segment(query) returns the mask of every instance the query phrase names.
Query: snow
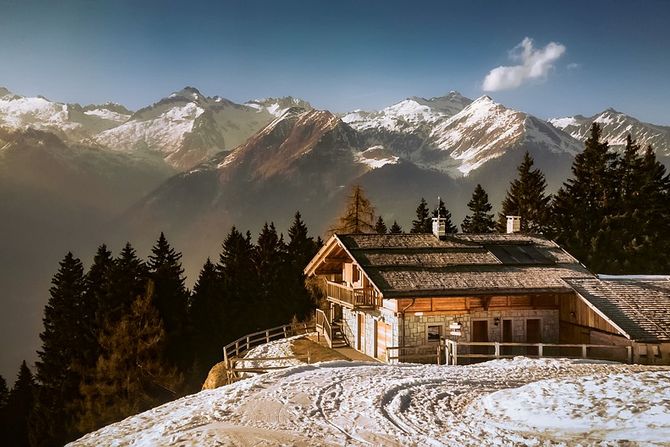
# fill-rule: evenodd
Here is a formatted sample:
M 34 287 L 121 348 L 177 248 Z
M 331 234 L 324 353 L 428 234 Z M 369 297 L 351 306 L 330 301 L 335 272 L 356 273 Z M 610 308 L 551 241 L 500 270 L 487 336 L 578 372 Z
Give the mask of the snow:
M 578 126 L 579 122 L 573 117 L 564 117 L 560 118 L 556 118 L 549 120 L 550 123 L 555 127 L 556 127 L 560 129 L 564 129 L 569 126 Z
M 260 345 L 248 351 L 244 356 L 244 358 L 256 359 L 261 358 L 270 358 L 291 357 L 295 356 L 291 348 L 292 342 L 297 339 L 305 337 L 305 335 L 299 335 L 288 338 L 274 341 Z M 290 359 L 272 360 L 256 360 L 240 361 L 236 366 L 243 368 L 282 367 L 286 367 L 300 365 L 304 363 L 300 360 L 295 358 Z
M 424 123 L 434 123 L 448 116 L 435 110 L 428 106 L 420 104 L 414 99 L 406 99 L 383 109 L 379 112 L 367 113 L 360 111 L 355 111 L 345 115 L 342 120 L 358 130 L 364 130 L 374 128 L 383 128 L 390 131 L 396 131 L 407 130 L 407 128 L 413 129 Z
M 636 280 L 645 281 L 643 280 L 652 281 L 660 281 L 665 280 L 670 281 L 670 275 L 615 275 L 597 274 L 598 278 L 604 280 Z
M 355 154 L 355 160 L 359 163 L 365 164 L 372 169 L 380 168 L 388 164 L 397 164 L 399 160 L 399 157 L 394 155 L 389 151 L 385 150 L 383 146 L 377 145 L 369 148 L 362 152 Z
M 581 439 L 590 443 L 601 440 L 610 441 L 624 440 L 638 442 L 650 442 L 670 439 L 670 403 L 667 399 L 670 393 L 659 392 L 659 385 L 670 383 L 670 372 L 645 372 L 633 375 L 625 374 L 586 377 L 579 380 L 552 379 L 535 382 L 515 389 L 507 389 L 488 394 L 468 409 L 468 415 L 473 418 L 480 414 L 486 417 L 493 428 L 514 432 L 536 432 L 549 434 L 553 440 Z
M 40 97 L 15 97 L 7 96 L 0 99 L 0 124 L 12 128 L 20 128 L 30 126 L 40 128 L 56 127 L 65 130 L 71 130 L 81 127 L 81 124 L 69 121 L 68 108 L 66 104 L 55 103 Z
M 99 117 L 99 118 L 112 121 L 119 122 L 123 122 L 127 121 L 130 117 L 130 115 L 120 113 L 107 109 L 97 109 L 89 110 L 84 112 L 86 115 Z
M 114 150 L 132 151 L 139 142 L 143 142 L 148 147 L 163 153 L 172 153 L 183 140 L 185 134 L 192 131 L 196 119 L 205 111 L 194 103 L 190 102 L 184 105 L 174 107 L 161 114 L 157 118 L 146 120 L 133 120 L 116 127 L 100 133 L 96 136 L 96 140 Z
M 73 446 L 113 445 L 118 446 L 179 445 L 186 446 L 242 445 L 415 445 L 419 446 L 502 445 L 592 445 L 602 442 L 607 445 L 663 444 L 670 436 L 670 368 L 598 363 L 579 361 L 517 358 L 512 360 L 499 360 L 471 366 L 398 365 L 343 361 L 298 366 L 250 378 L 225 387 L 201 392 L 164 405 L 103 428 L 74 442 Z

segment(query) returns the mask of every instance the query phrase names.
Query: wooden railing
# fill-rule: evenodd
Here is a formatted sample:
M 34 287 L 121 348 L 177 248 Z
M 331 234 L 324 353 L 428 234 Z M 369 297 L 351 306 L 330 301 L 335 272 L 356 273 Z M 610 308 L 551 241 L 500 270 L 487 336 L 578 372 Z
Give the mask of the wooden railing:
M 428 344 L 426 345 L 418 345 L 401 347 L 397 346 L 386 347 L 386 363 L 408 362 L 423 363 L 433 363 L 442 364 L 442 347 L 438 344 Z
M 342 284 L 330 281 L 327 281 L 326 286 L 327 296 L 330 300 L 349 307 L 356 308 L 374 307 L 380 305 L 379 299 L 375 297 L 373 288 L 369 287 L 365 288 L 352 288 Z
M 329 348 L 332 348 L 332 328 L 330 323 L 325 313 L 322 310 L 318 309 L 315 312 L 315 326 L 318 337 L 324 336 Z
M 252 348 L 269 342 L 274 340 L 286 338 L 296 335 L 304 334 L 315 330 L 314 326 L 309 326 L 305 323 L 296 325 L 288 324 L 248 334 L 228 344 L 223 347 L 223 355 L 226 368 L 229 368 L 233 359 L 239 358 Z
M 533 358 L 554 357 L 614 360 L 632 363 L 632 347 L 616 345 L 576 344 L 522 343 L 492 342 L 457 342 L 450 340 L 444 340 L 444 344 L 420 345 L 400 347 L 386 347 L 386 363 L 408 362 L 431 363 L 454 365 L 465 362 L 480 361 L 520 356 L 524 356 Z

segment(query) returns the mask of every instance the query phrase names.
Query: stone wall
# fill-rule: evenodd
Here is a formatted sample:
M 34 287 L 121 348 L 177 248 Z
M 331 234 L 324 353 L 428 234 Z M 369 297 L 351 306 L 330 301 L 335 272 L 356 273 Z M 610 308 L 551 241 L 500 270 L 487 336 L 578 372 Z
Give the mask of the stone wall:
M 460 341 L 472 341 L 472 333 L 471 328 L 473 320 L 488 320 L 488 340 L 502 342 L 502 331 L 503 325 L 502 320 L 512 320 L 513 342 L 526 342 L 526 320 L 536 318 L 541 320 L 541 340 L 545 343 L 559 343 L 559 310 L 497 310 L 495 311 L 483 311 L 460 315 L 436 315 L 424 313 L 405 314 L 405 333 L 404 342 L 406 346 L 427 344 L 427 327 L 435 325 L 442 327 L 442 336 Z M 449 337 L 449 326 L 453 322 L 461 323 L 461 337 Z M 497 327 L 495 323 L 496 317 L 500 319 Z M 402 327 L 399 331 L 402 335 Z

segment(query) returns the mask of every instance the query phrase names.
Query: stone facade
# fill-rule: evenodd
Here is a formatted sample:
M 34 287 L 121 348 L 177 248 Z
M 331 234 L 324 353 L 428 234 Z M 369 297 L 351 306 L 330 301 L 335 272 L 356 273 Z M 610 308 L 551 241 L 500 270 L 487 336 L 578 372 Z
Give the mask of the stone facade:
M 464 342 L 472 341 L 472 321 L 486 320 L 488 329 L 488 341 L 503 342 L 503 320 L 512 320 L 512 342 L 526 342 L 526 319 L 540 319 L 541 341 L 545 343 L 559 343 L 559 312 L 556 308 L 552 310 L 511 310 L 481 311 L 458 315 L 425 314 L 420 312 L 414 313 L 406 313 L 404 321 L 404 346 L 424 345 L 428 343 L 428 326 L 439 326 L 442 337 Z M 403 344 L 403 330 L 402 317 L 384 309 L 380 311 L 355 311 L 345 308 L 342 312 L 345 336 L 350 345 L 356 349 L 370 356 L 375 356 L 375 320 L 389 324 L 391 330 L 385 346 L 399 346 Z M 458 337 L 449 336 L 449 325 L 453 322 L 460 322 L 462 335 Z M 358 333 L 359 315 L 363 315 L 364 330 L 361 339 L 363 346 L 359 346 Z

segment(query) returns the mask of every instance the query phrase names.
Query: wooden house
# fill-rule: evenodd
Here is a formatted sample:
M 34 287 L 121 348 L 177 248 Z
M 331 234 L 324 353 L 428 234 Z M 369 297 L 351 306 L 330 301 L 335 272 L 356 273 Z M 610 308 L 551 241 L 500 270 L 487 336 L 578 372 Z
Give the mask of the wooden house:
M 561 319 L 560 337 L 563 342 L 629 346 L 632 348 L 632 361 L 636 363 L 651 364 L 670 364 L 670 277 L 592 277 L 567 279 L 566 281 L 577 293 L 561 302 L 560 313 Z
M 447 338 L 460 342 L 560 343 L 562 302 L 576 297 L 573 287 L 565 281 L 569 278 L 596 278 L 573 257 L 555 243 L 542 237 L 517 233 L 497 234 L 444 234 L 442 219 L 433 219 L 433 234 L 334 234 L 305 268 L 306 275 L 323 277 L 330 309 L 329 320 L 341 330 L 349 344 L 361 352 L 381 360 L 404 357 L 400 355 L 391 356 L 387 351 L 392 348 L 397 350 L 412 346 L 429 346 Z

